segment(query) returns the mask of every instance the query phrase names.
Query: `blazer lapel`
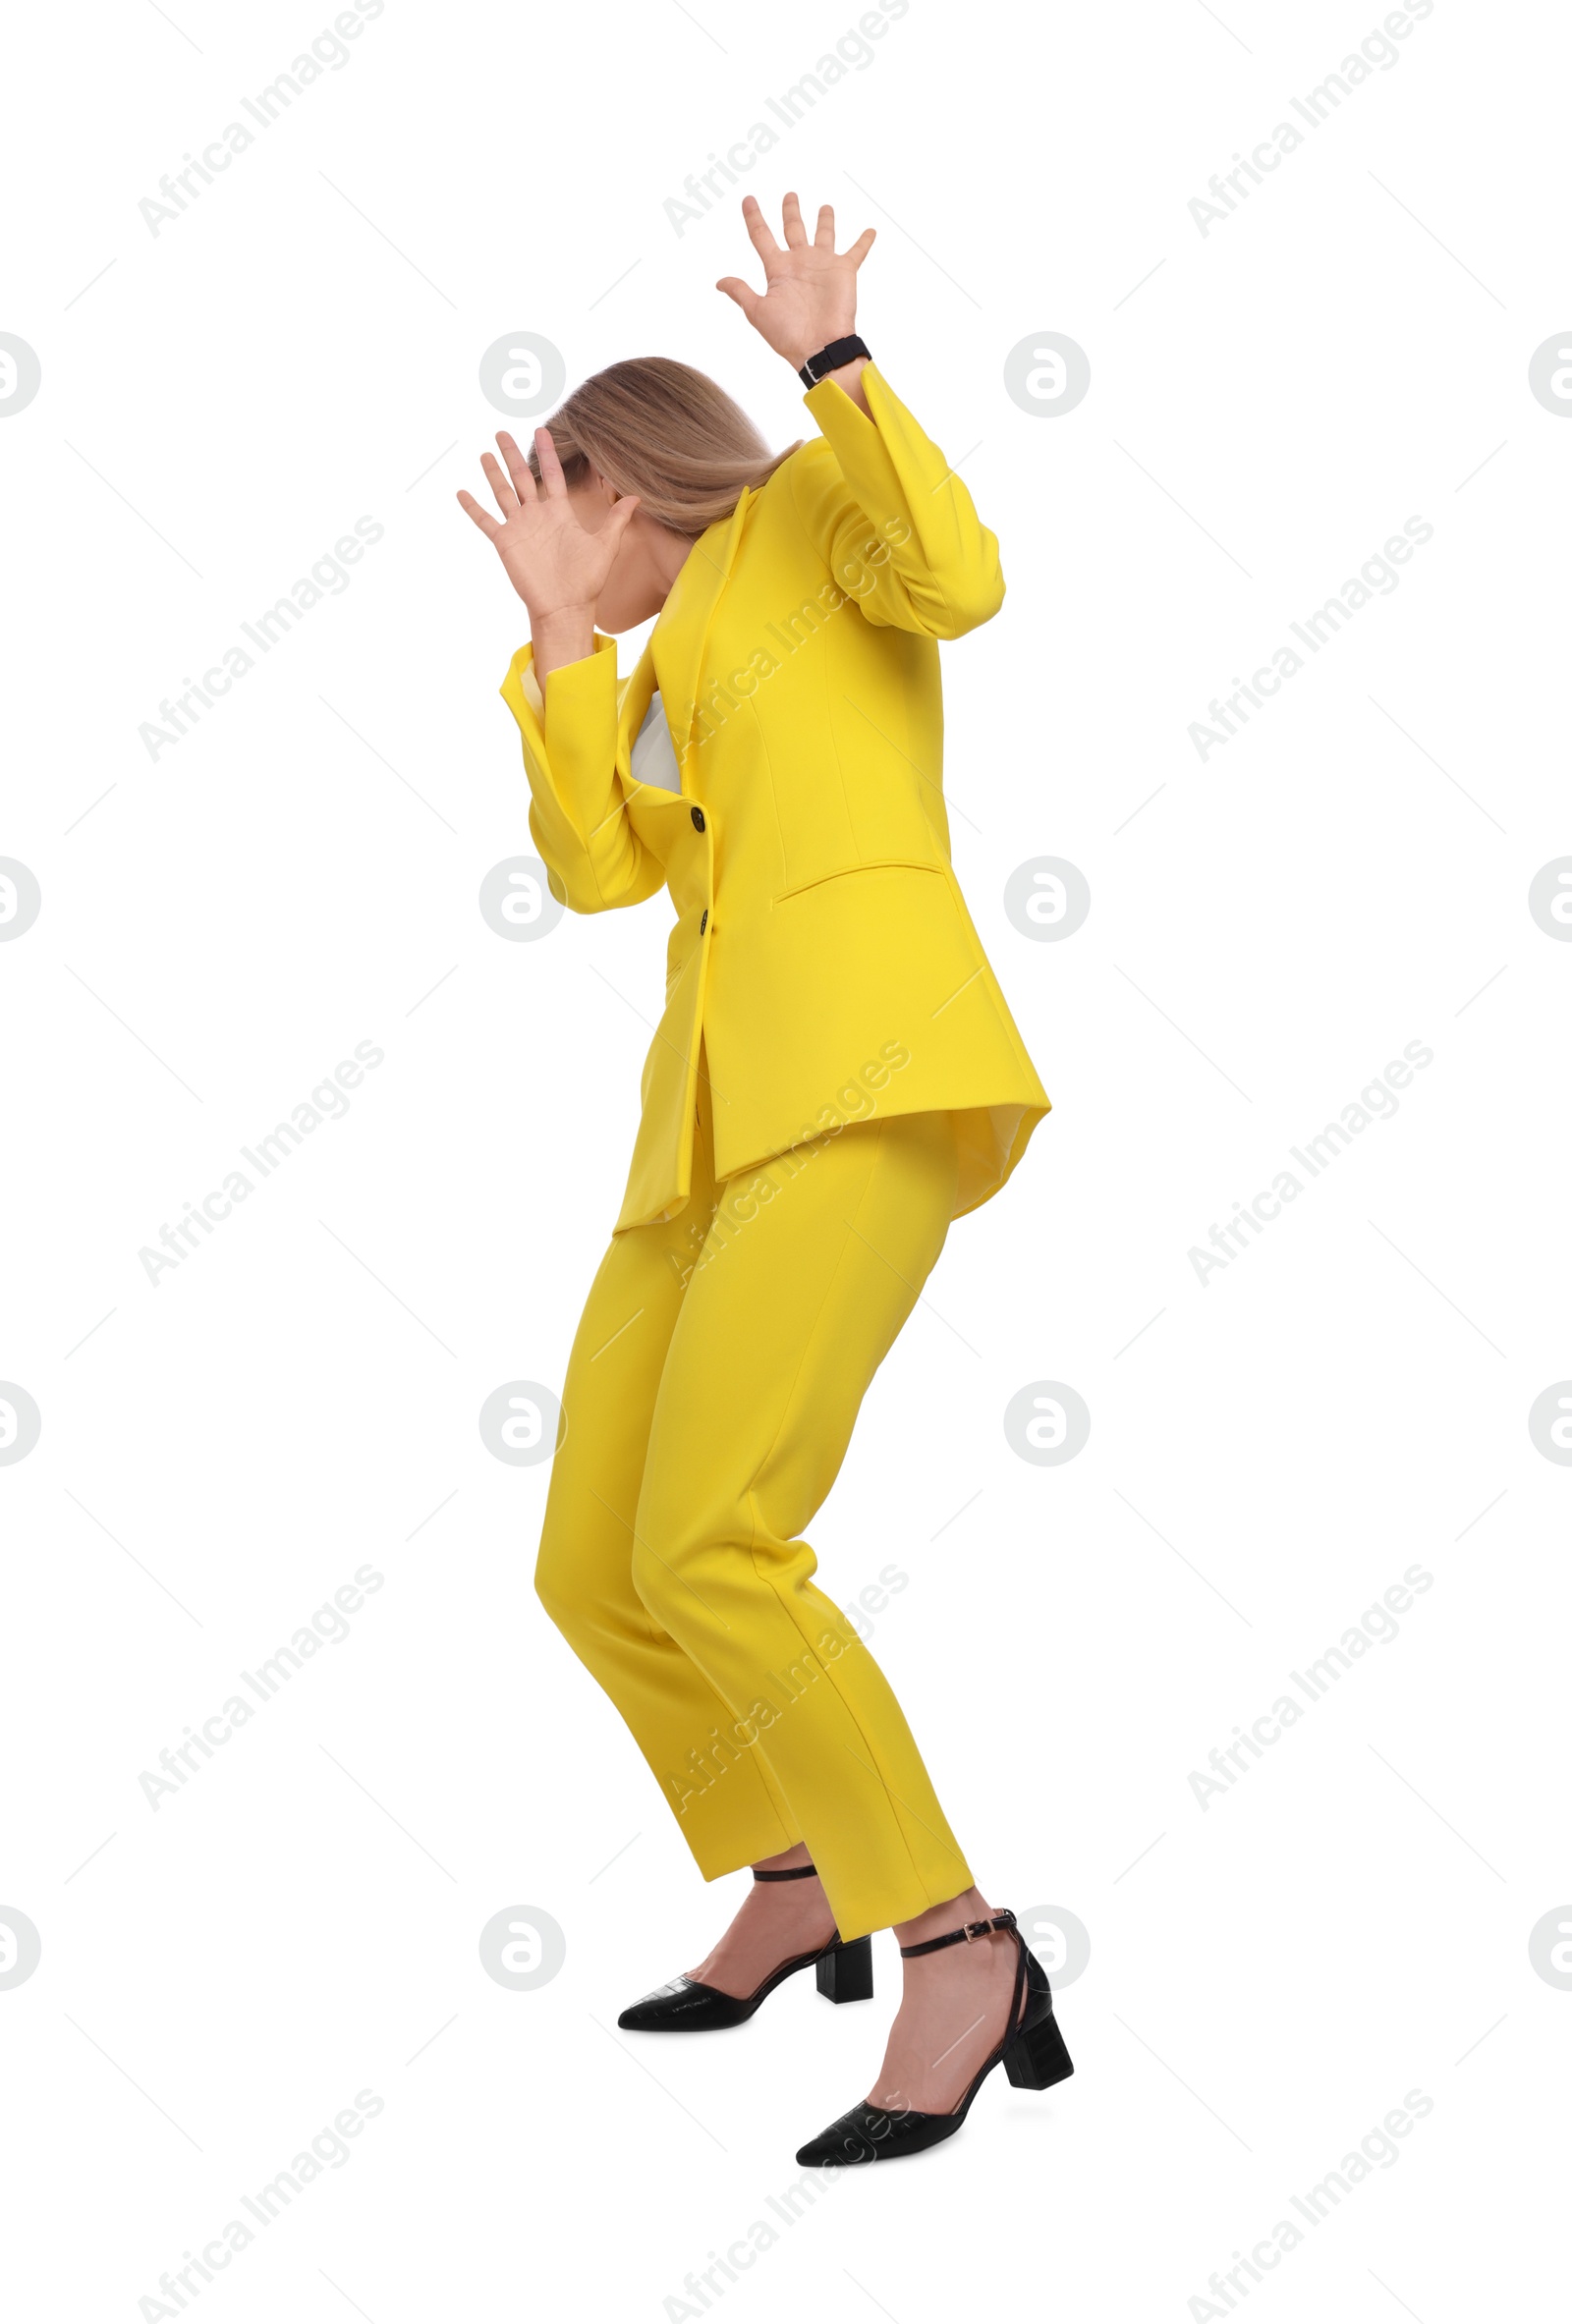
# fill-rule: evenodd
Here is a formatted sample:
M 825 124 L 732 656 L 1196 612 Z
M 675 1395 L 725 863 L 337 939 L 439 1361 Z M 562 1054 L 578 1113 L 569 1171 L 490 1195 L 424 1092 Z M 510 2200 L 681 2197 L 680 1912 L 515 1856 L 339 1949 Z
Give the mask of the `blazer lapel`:
M 729 577 L 754 492 L 745 488 L 731 517 L 706 529 L 694 544 L 651 634 L 648 648 L 678 764 L 686 791 L 692 734 L 703 652 L 716 607 Z

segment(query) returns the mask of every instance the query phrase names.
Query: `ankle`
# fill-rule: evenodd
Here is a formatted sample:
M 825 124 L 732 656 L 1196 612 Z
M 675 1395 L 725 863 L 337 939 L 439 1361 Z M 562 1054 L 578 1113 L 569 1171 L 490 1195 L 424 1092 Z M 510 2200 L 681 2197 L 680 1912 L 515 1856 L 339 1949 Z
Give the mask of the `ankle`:
M 974 1885 L 955 1897 L 929 1908 L 911 1920 L 895 1924 L 893 1932 L 902 1948 L 927 1942 L 975 1921 L 992 1917 L 994 1909 Z

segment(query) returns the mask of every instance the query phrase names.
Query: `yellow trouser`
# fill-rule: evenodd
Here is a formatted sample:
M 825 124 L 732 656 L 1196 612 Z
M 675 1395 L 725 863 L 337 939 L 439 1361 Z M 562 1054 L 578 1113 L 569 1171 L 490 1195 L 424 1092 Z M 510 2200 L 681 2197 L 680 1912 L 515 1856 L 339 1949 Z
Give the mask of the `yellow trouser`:
M 964 1891 L 972 1881 L 894 1694 L 868 1649 L 814 1582 L 816 1557 L 802 1536 L 837 1476 L 862 1400 L 939 1254 L 954 1208 L 958 1162 L 949 1115 L 935 1112 L 865 1120 L 715 1187 L 708 1092 L 702 1073 L 690 1201 L 678 1217 L 615 1236 L 594 1279 L 573 1347 L 562 1397 L 566 1432 L 555 1458 L 535 1580 L 542 1603 L 631 1729 L 706 1880 L 806 1842 L 844 1939 L 888 1926 Z

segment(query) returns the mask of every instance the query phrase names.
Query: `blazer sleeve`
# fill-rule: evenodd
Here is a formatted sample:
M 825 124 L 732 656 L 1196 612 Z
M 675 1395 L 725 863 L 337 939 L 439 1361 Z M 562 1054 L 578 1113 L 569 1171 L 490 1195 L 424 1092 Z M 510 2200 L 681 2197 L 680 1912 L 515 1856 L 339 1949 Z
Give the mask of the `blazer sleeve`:
M 615 640 L 596 633 L 592 654 L 549 672 L 542 692 L 533 672 L 533 645 L 526 645 L 515 655 L 500 690 L 519 726 L 531 795 L 530 829 L 555 898 L 576 912 L 590 913 L 641 903 L 664 885 L 664 866 L 640 842 L 630 824 L 617 765 L 618 689 Z
M 822 381 L 804 396 L 833 460 L 798 461 L 798 510 L 829 566 L 835 583 L 858 602 L 871 623 L 951 639 L 987 621 L 998 609 L 1005 593 L 996 538 L 980 521 L 967 488 L 870 362 L 860 373 L 871 419 L 831 380 Z

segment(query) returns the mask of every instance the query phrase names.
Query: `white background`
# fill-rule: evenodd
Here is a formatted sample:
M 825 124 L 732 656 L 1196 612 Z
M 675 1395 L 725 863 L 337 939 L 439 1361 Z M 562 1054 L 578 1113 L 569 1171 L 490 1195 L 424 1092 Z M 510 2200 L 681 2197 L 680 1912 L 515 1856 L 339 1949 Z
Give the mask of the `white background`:
M 1091 1964 L 1060 2000 L 1077 2076 L 1041 2098 L 988 2083 L 961 2139 L 897 2171 L 849 2175 L 787 2228 L 794 2146 L 870 2085 L 898 1977 L 885 1936 L 870 2008 L 830 2012 L 799 1978 L 744 2033 L 663 2048 L 612 2032 L 621 2006 L 704 1952 L 742 1884 L 703 1888 L 627 1736 L 533 1599 L 530 1571 L 548 1471 L 492 1459 L 476 1416 L 499 1383 L 559 1380 L 581 1300 L 619 1201 L 668 919 L 664 901 L 508 944 L 477 910 L 485 871 L 530 847 L 516 731 L 496 693 L 523 613 L 453 499 L 499 421 L 477 386 L 481 352 L 521 328 L 552 340 L 574 377 L 650 352 L 710 369 L 781 445 L 812 427 L 793 378 L 711 286 L 752 264 L 732 193 L 678 234 L 662 206 L 855 25 L 845 8 L 389 6 L 283 119 L 156 236 L 137 207 L 329 24 L 332 10 L 126 3 L 22 15 L 9 32 L 4 328 L 38 351 L 41 391 L 2 428 L 9 696 L 0 847 L 42 883 L 37 924 L 0 952 L 9 1200 L 0 1373 L 37 1400 L 41 1440 L 1 1477 L 9 1815 L 0 1901 L 42 1932 L 41 1965 L 0 2000 L 11 2313 L 127 2319 L 363 2089 L 383 2111 L 190 2308 L 221 2320 L 684 2314 L 918 2320 L 1030 2307 L 1094 2319 L 1177 2319 L 1282 2218 L 1306 2240 L 1236 2304 L 1281 2320 L 1541 2314 L 1558 2253 L 1572 2001 L 1531 1965 L 1529 1930 L 1568 1899 L 1564 1735 L 1568 1473 L 1530 1443 L 1529 1405 L 1572 1369 L 1565 1325 L 1566 994 L 1572 955 L 1529 916 L 1531 876 L 1567 850 L 1565 478 L 1572 431 L 1528 392 L 1531 354 L 1565 329 L 1565 20 L 1547 8 L 1440 5 L 1268 181 L 1203 236 L 1187 205 L 1380 24 L 1381 7 L 911 8 L 747 180 L 878 227 L 859 325 L 999 535 L 1010 594 L 991 626 L 945 651 L 956 864 L 1054 1109 L 1003 1197 L 957 1226 L 814 1534 L 826 1586 L 845 1600 L 892 1562 L 911 1577 L 873 1632 L 987 1895 L 1090 1930 Z M 364 1040 L 386 1052 L 352 1101 L 155 1289 L 137 1255 Z M 137 731 L 365 515 L 385 536 L 189 737 L 151 760 Z M 1434 537 L 1245 729 L 1203 763 L 1186 732 L 1415 515 Z M 289 1688 L 155 1812 L 138 1781 L 366 1563 L 385 1583 Z M 1247 1250 L 1202 1285 L 1187 1255 L 1414 1040 L 1434 1062 Z M 1417 1563 L 1432 1586 L 1263 1759 L 1203 1810 L 1188 1779 Z M 1043 1378 L 1085 1395 L 1092 1439 L 1067 1466 L 1029 1466 L 1001 1431 L 1008 1398 Z M 1008 874 L 1046 854 L 1084 870 L 1093 912 L 1071 940 L 1032 943 L 1004 915 Z M 1009 350 L 1049 329 L 1087 349 L 1093 390 L 1072 415 L 1024 413 L 1002 386 Z M 509 1906 L 560 1923 L 567 1965 L 529 1993 L 484 1974 L 478 1931 Z M 1316 2230 L 1290 2207 L 1413 2090 L 1433 2108 Z M 737 2282 L 681 2288 L 761 2219 L 779 2238 Z

